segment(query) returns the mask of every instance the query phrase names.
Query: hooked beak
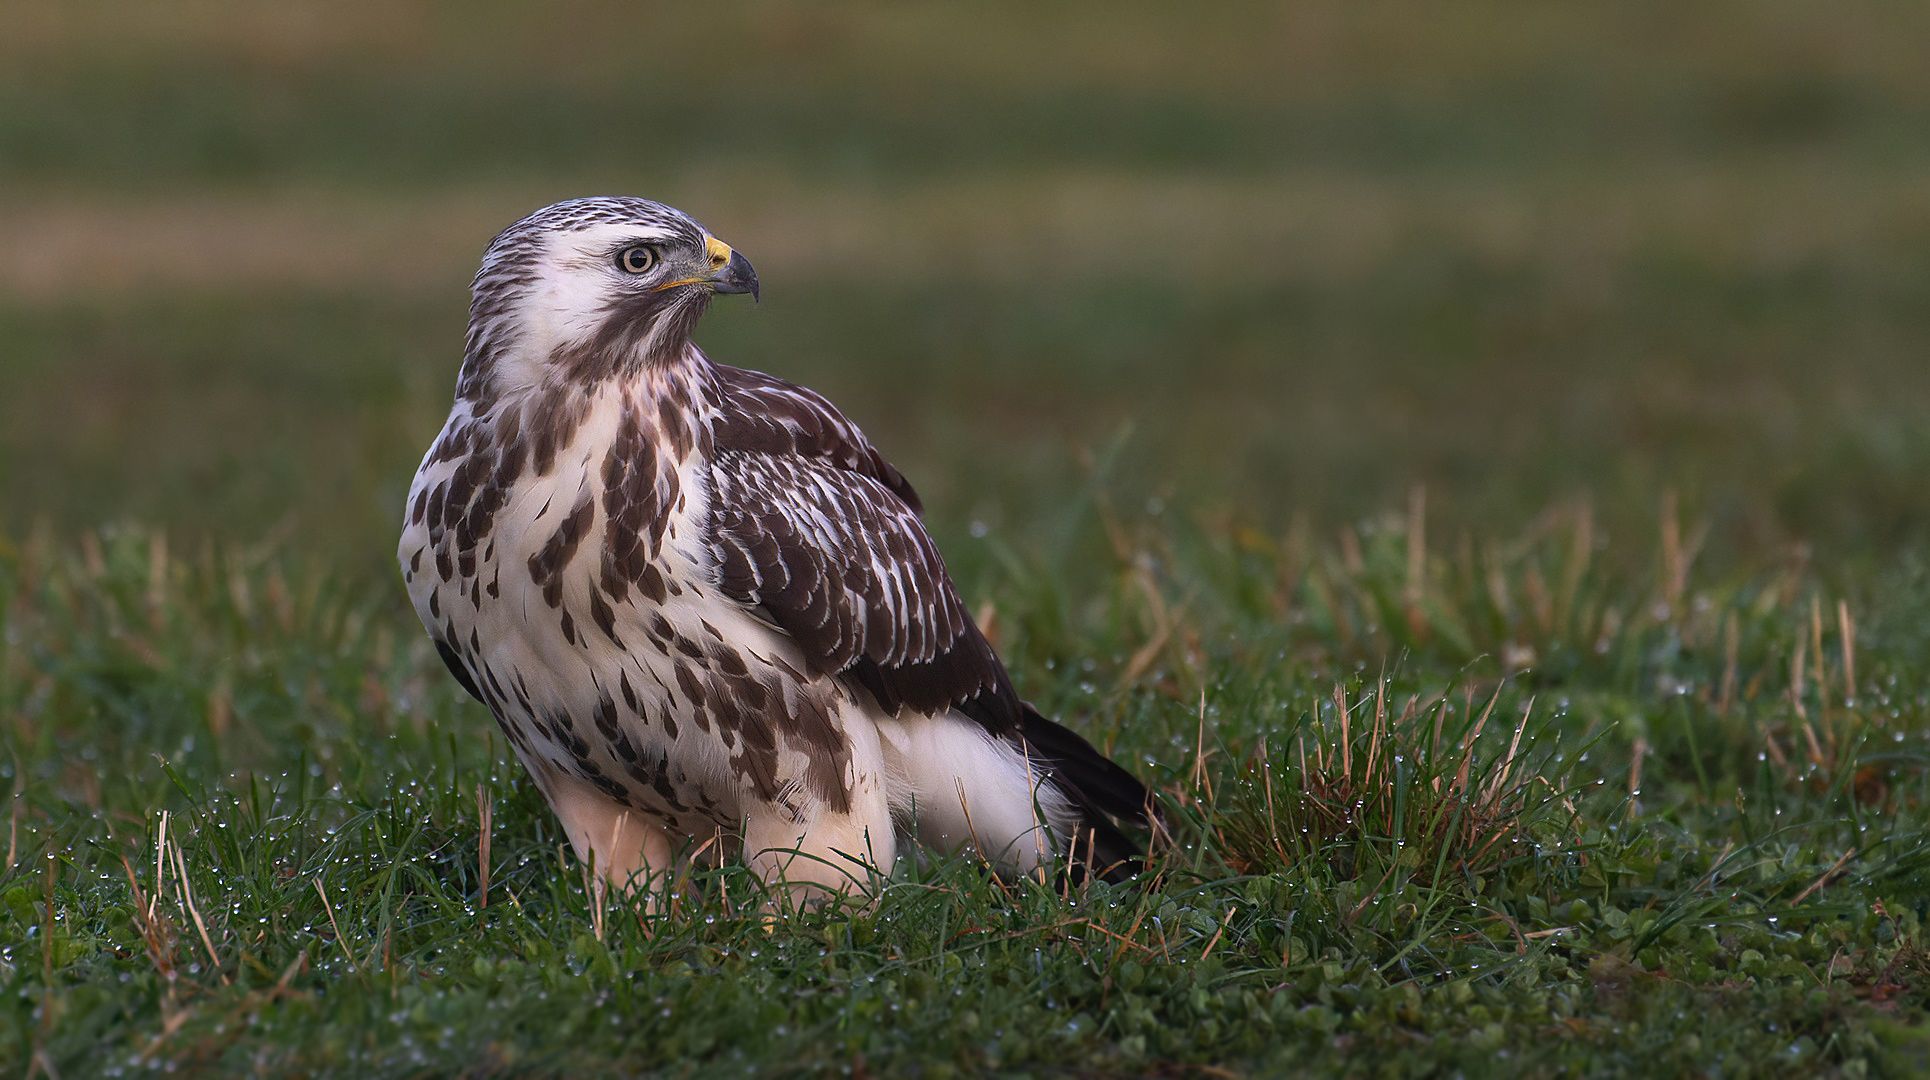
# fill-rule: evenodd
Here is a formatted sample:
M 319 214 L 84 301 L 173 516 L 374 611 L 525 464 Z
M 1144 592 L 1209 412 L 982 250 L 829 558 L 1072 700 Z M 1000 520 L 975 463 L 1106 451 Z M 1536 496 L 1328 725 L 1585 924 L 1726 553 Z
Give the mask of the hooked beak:
M 714 238 L 708 238 L 706 248 L 715 270 L 707 280 L 715 293 L 749 293 L 755 302 L 758 298 L 759 288 L 757 276 L 750 263 L 740 254 Z
M 757 276 L 748 260 L 714 237 L 707 237 L 705 244 L 706 253 L 711 269 L 709 276 L 684 278 L 656 285 L 655 292 L 689 285 L 706 285 L 715 293 L 750 293 L 755 301 L 758 297 L 759 288 Z

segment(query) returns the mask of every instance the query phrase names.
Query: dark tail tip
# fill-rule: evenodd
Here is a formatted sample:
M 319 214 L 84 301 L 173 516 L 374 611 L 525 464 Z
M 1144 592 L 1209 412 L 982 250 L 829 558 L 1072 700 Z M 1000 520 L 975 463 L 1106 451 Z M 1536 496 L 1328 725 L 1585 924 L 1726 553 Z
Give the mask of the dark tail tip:
M 1082 817 L 1069 844 L 1075 879 L 1087 873 L 1114 882 L 1132 879 L 1144 869 L 1144 846 L 1130 839 L 1114 821 L 1142 827 L 1149 825 L 1154 811 L 1151 793 L 1136 777 L 1103 754 L 1082 737 L 1024 704 L 1021 713 L 1020 733 L 1032 755 L 1050 767 L 1055 785 L 1074 802 Z

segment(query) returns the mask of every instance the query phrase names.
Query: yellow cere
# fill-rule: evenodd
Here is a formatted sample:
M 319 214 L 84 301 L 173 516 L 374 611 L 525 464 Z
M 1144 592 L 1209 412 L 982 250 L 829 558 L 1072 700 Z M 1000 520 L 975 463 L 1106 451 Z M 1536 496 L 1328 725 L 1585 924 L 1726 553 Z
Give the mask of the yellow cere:
M 705 250 L 713 271 L 720 270 L 727 265 L 733 254 L 732 248 L 713 237 L 706 236 Z M 701 283 L 709 279 L 698 277 L 690 277 L 667 282 L 657 286 L 651 291 L 661 291 L 680 286 Z

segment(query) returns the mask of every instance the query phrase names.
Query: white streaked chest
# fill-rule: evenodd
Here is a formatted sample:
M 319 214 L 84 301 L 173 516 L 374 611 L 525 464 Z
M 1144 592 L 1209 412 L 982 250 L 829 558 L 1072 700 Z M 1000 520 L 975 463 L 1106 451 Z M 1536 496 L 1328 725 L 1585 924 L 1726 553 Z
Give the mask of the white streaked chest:
M 412 600 L 428 629 L 467 665 L 518 753 L 541 784 L 547 769 L 594 782 L 616 799 L 654 807 L 675 825 L 683 815 L 716 822 L 735 820 L 743 790 L 772 790 L 781 765 L 766 712 L 792 715 L 828 704 L 800 699 L 797 684 L 805 664 L 794 643 L 718 592 L 707 537 L 711 467 L 701 411 L 663 409 L 645 387 L 610 386 L 565 413 L 575 426 L 543 453 L 530 453 L 506 484 L 463 474 L 464 462 L 487 461 L 500 472 L 509 458 L 472 434 L 462 454 L 461 426 L 476 422 L 459 411 L 427 459 L 412 491 L 410 520 L 400 553 Z M 530 447 L 544 438 L 541 416 L 514 426 Z M 698 423 L 666 432 L 664 422 L 683 415 Z M 487 510 L 487 529 L 464 516 Z M 493 415 L 480 422 L 492 432 L 504 427 Z

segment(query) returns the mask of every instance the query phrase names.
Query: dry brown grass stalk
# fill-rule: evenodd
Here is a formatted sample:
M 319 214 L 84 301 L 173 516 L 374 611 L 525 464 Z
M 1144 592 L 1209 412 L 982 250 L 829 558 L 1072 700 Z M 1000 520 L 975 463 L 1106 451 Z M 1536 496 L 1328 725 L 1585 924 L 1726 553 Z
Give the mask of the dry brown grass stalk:
M 1342 878 L 1373 883 L 1370 897 L 1396 876 L 1433 885 L 1441 874 L 1483 873 L 1503 859 L 1514 841 L 1524 838 L 1529 789 L 1536 784 L 1554 789 L 1524 763 L 1533 701 L 1528 702 L 1510 740 L 1500 752 L 1484 758 L 1478 747 L 1497 703 L 1493 697 L 1449 746 L 1443 747 L 1443 716 L 1452 706 L 1447 698 L 1412 698 L 1397 706 L 1385 681 L 1350 703 L 1346 687 L 1335 687 L 1331 718 L 1318 716 L 1299 732 L 1287 758 L 1277 763 L 1263 741 L 1246 765 L 1241 788 L 1226 802 L 1232 809 L 1210 824 L 1222 853 L 1237 872 L 1289 867 L 1308 859 L 1327 861 Z

